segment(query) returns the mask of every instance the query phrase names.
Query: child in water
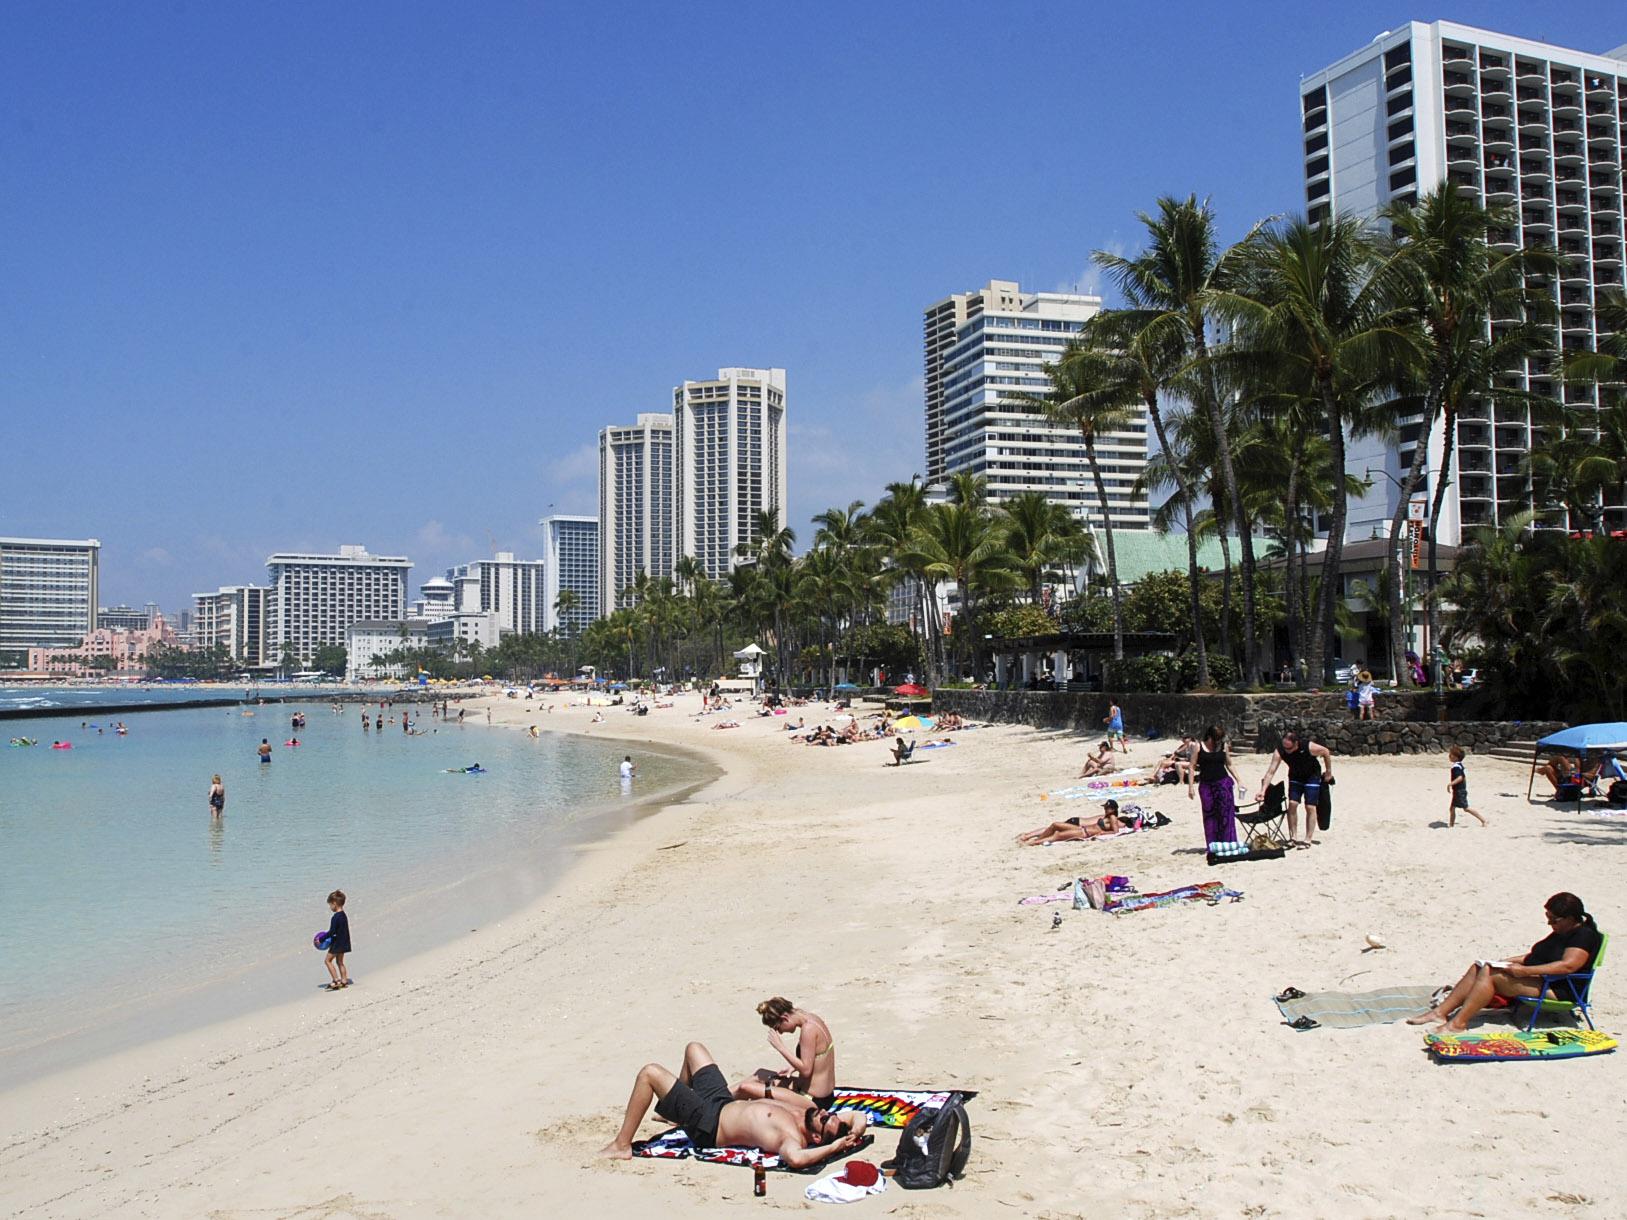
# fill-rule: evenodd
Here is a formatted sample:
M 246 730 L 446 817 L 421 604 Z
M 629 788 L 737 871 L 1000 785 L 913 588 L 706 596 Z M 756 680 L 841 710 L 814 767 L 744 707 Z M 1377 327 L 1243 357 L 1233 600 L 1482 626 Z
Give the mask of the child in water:
M 326 990 L 336 991 L 352 985 L 345 962 L 345 955 L 352 949 L 347 916 L 344 910 L 346 896 L 342 890 L 334 890 L 327 898 L 331 913 L 329 939 L 325 963 L 332 979 Z

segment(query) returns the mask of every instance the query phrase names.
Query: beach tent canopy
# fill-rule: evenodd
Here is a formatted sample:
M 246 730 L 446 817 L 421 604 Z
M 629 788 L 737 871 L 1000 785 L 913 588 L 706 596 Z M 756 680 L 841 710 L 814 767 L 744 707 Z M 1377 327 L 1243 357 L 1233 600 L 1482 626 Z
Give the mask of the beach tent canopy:
M 1575 726 L 1552 734 L 1536 742 L 1539 747 L 1548 749 L 1589 750 L 1627 750 L 1627 722 L 1613 722 Z
M 765 655 L 765 650 L 754 643 L 750 643 L 744 648 L 733 653 L 733 656 L 738 659 L 749 659 Z

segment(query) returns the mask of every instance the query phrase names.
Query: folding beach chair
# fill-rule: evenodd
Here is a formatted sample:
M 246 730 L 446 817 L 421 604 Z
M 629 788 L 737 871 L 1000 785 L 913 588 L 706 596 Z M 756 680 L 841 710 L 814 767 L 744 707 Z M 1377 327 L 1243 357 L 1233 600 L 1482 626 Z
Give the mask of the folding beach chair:
M 1257 839 L 1264 837 L 1273 847 L 1281 847 L 1287 843 L 1285 785 L 1280 781 L 1267 789 L 1258 807 L 1251 811 L 1238 810 L 1235 815 L 1236 821 L 1243 826 L 1242 840 L 1253 846 Z
M 1603 963 L 1609 941 L 1609 935 L 1601 935 L 1601 944 L 1590 969 L 1568 975 L 1543 977 L 1541 990 L 1538 997 L 1515 997 L 1515 1003 L 1532 1005 L 1531 1017 L 1526 1027 L 1528 1032 L 1534 1029 L 1539 1018 L 1545 1011 L 1554 1014 L 1580 1012 L 1589 1029 L 1596 1029 L 1590 1015 L 1590 989 L 1595 974 Z

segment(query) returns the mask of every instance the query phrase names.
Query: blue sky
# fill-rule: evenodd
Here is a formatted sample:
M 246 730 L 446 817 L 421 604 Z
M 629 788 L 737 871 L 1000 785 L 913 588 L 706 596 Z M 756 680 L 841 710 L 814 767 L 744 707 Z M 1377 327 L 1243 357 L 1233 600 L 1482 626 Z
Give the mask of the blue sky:
M 809 515 L 921 469 L 921 308 L 998 276 L 1031 288 L 1092 287 L 1089 251 L 1136 244 L 1135 214 L 1163 193 L 1212 195 L 1227 235 L 1300 202 L 1296 81 L 1396 24 L 1445 17 L 1597 51 L 1627 41 L 1620 3 L 1465 4 L 1446 12 L 1391 5 L 1171 3 L 933 4 L 8 5 L 0 19 L 0 533 L 101 538 L 104 599 L 188 606 L 192 591 L 262 578 L 269 551 L 357 543 L 415 559 L 414 583 L 497 547 L 536 556 L 544 511 L 592 511 L 596 429 L 667 405 L 675 383 L 736 363 L 789 369 L 791 524 L 806 539 Z

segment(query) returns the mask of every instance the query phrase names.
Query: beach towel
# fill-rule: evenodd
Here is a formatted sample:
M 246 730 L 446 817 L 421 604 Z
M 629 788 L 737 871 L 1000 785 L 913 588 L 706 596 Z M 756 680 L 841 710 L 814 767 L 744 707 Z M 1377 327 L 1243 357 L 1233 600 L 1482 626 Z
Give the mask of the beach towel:
M 835 1100 L 830 1108 L 834 1113 L 846 1110 L 862 1111 L 868 1115 L 870 1128 L 904 1129 L 921 1110 L 940 1108 L 956 1093 L 962 1102 L 977 1097 L 976 1091 L 952 1090 L 876 1090 L 838 1087 L 835 1091 Z
M 1108 913 L 1121 914 L 1179 905 L 1190 902 L 1200 902 L 1210 905 L 1216 905 L 1225 900 L 1233 902 L 1239 901 L 1245 896 L 1240 892 L 1226 888 L 1219 882 L 1207 882 L 1177 888 L 1169 891 L 1132 895 L 1117 899 L 1109 900 L 1104 908 Z
M 1435 989 L 1429 986 L 1410 986 L 1355 993 L 1335 992 L 1310 993 L 1287 1001 L 1277 1001 L 1277 1007 L 1289 1023 L 1307 1016 L 1320 1027 L 1348 1029 L 1390 1023 L 1426 1012 L 1431 1008 Z
M 930 742 L 922 744 L 919 748 L 925 750 L 931 750 L 950 747 L 957 743 L 951 742 Z
M 801 1171 L 793 1170 L 783 1164 L 780 1157 L 755 1148 L 735 1147 L 697 1148 L 681 1128 L 674 1128 L 650 1140 L 633 1142 L 632 1150 L 635 1157 L 672 1160 L 689 1159 L 707 1163 L 723 1164 L 751 1168 L 760 1164 L 765 1170 L 780 1170 L 811 1173 L 823 1169 L 832 1162 L 828 1161 L 816 1167 Z M 847 1156 L 869 1147 L 875 1138 L 867 1133 Z
M 839 1088 L 835 1090 L 831 1111 L 853 1110 L 867 1113 L 870 1128 L 904 1129 L 921 1110 L 942 1107 L 953 1095 L 964 1101 L 978 1096 L 976 1091 Z M 755 1149 L 738 1147 L 696 1148 L 681 1128 L 673 1128 L 649 1140 L 634 1141 L 633 1156 L 657 1159 L 691 1159 L 704 1162 L 751 1167 L 761 1163 L 765 1170 L 784 1168 L 778 1156 Z M 868 1134 L 852 1152 L 859 1152 L 874 1142 L 874 1137 Z M 822 1171 L 829 1162 L 804 1172 Z

